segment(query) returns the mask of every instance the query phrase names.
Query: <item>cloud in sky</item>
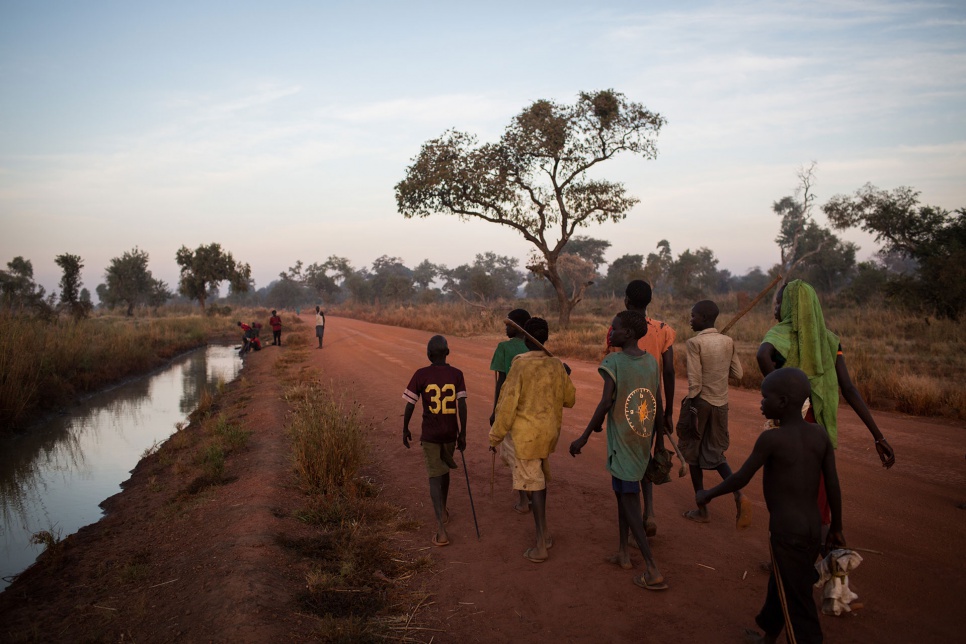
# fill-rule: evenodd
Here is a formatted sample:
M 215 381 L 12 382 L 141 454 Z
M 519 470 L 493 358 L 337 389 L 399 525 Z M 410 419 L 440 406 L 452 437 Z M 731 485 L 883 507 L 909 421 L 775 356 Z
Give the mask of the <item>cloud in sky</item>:
M 259 287 L 299 259 L 308 262 L 346 255 L 358 268 L 385 254 L 455 266 L 489 250 L 526 259 L 528 246 L 509 230 L 442 217 L 411 222 L 396 213 L 393 189 L 422 143 L 451 127 L 495 140 L 513 115 L 538 97 L 570 103 L 581 90 L 612 87 L 667 117 L 654 162 L 622 157 L 601 173 L 622 182 L 642 200 L 625 222 L 582 231 L 614 242 L 608 258 L 651 251 L 659 239 L 669 239 L 674 252 L 709 245 L 725 267 L 737 273 L 776 261 L 774 201 L 793 191 L 798 166 L 817 160 L 819 201 L 871 181 L 885 188 L 908 184 L 922 190 L 923 201 L 951 209 L 966 205 L 966 9 L 959 3 L 855 2 L 697 2 L 668 9 L 665 2 L 501 3 L 487 6 L 375 3 L 333 6 L 311 3 L 60 4 L 56 12 L 26 3 L 4 3 L 0 13 L 0 264 L 25 255 L 48 288 L 57 287 L 56 253 L 71 252 L 86 258 L 85 284 L 93 291 L 110 259 L 137 245 L 151 253 L 153 271 L 171 283 L 176 280 L 175 249 L 217 240 L 253 267 Z M 874 246 L 860 235 L 851 234 L 869 255 Z

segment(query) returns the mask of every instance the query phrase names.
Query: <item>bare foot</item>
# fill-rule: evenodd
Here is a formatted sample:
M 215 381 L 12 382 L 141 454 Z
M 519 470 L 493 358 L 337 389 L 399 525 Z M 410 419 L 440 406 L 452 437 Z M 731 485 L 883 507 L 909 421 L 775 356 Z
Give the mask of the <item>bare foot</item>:
M 645 517 L 645 535 L 648 537 L 654 537 L 657 532 L 657 523 L 654 517 Z
M 710 519 L 706 512 L 702 514 L 701 510 L 691 510 L 689 511 L 685 511 L 682 516 L 687 519 L 694 522 L 699 523 L 710 523 Z
M 443 534 L 442 538 L 439 534 L 435 534 L 432 540 L 432 544 L 435 546 L 440 547 L 448 546 L 450 543 L 447 536 Z
M 751 644 L 775 644 L 777 641 L 777 637 L 773 637 L 766 634 L 762 634 L 755 630 L 750 628 L 744 630 L 745 641 Z
M 623 569 L 633 569 L 629 556 L 625 553 L 623 554 L 619 553 L 605 558 L 605 562 L 619 566 Z
M 528 514 L 530 511 L 529 503 L 522 505 L 518 503 L 513 506 L 514 511 L 520 514 Z

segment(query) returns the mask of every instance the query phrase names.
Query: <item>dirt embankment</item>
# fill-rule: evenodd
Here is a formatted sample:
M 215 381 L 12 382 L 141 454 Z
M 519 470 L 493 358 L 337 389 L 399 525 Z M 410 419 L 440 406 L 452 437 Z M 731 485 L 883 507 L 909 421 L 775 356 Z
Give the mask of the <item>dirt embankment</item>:
M 585 426 L 600 393 L 595 363 L 571 360 L 579 404 L 567 412 L 548 494 L 548 519 L 555 543 L 549 561 L 536 565 L 522 558 L 533 537 L 532 517 L 513 513 L 508 471 L 497 465 L 491 494 L 491 460 L 486 448 L 487 419 L 492 406 L 493 380 L 487 366 L 498 338 L 450 338 L 451 363 L 464 371 L 470 396 L 469 445 L 465 455 L 481 539 L 477 539 L 462 466 L 452 474 L 450 547 L 432 548 L 431 508 L 421 454 L 401 447 L 401 393 L 413 371 L 424 364 L 429 333 L 330 318 L 323 350 L 310 350 L 309 363 L 357 402 L 372 425 L 370 474 L 386 498 L 423 523 L 419 530 L 394 537 L 395 546 L 407 557 L 431 556 L 431 569 L 400 583 L 429 592 L 405 637 L 440 642 L 738 641 L 760 606 L 767 580 L 758 563 L 767 558 L 767 516 L 758 476 L 748 488 L 756 512 L 752 529 L 736 533 L 730 499 L 715 500 L 710 525 L 696 525 L 679 516 L 692 506 L 693 493 L 686 477 L 655 490 L 659 530 L 651 545 L 671 590 L 655 594 L 633 586 L 631 576 L 642 571 L 641 558 L 632 553 L 633 573 L 603 562 L 617 547 L 616 507 L 604 467 L 603 438 L 597 435 L 576 460 L 564 450 Z M 287 349 L 268 348 L 248 358 L 243 377 L 224 397 L 222 412 L 253 431 L 247 447 L 230 456 L 225 468 L 233 480 L 187 497 L 177 472 L 159 476 L 166 448 L 140 464 L 122 493 L 108 501 L 108 516 L 67 539 L 56 560 L 29 570 L 0 596 L 0 639 L 50 641 L 311 641 L 318 621 L 299 606 L 308 563 L 279 542 L 311 530 L 292 515 L 302 502 L 292 476 L 285 427 L 286 408 L 273 364 Z M 966 512 L 956 507 L 966 500 L 964 426 L 880 413 L 876 417 L 897 454 L 897 465 L 887 472 L 880 467 L 866 429 L 847 408 L 842 410 L 837 460 L 844 493 L 846 538 L 866 558 L 851 580 L 865 608 L 853 616 L 821 619 L 829 642 L 955 641 L 966 631 L 966 616 L 959 605 L 966 590 Z M 761 425 L 757 394 L 736 390 L 731 395 L 732 465 L 739 466 L 749 452 Z

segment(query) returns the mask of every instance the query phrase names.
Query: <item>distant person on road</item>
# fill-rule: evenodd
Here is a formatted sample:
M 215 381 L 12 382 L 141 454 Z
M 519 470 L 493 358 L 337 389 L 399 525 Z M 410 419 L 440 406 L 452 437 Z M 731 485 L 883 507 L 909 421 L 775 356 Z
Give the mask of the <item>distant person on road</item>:
M 626 286 L 624 302 L 626 310 L 636 311 L 644 315 L 648 325 L 647 333 L 639 340 L 639 348 L 653 356 L 662 370 L 663 401 L 674 401 L 675 380 L 673 346 L 676 336 L 675 332 L 667 323 L 647 317 L 647 308 L 652 299 L 652 290 L 650 285 L 642 280 L 633 280 Z M 641 482 L 644 501 L 644 518 L 647 537 L 656 536 L 657 528 L 653 498 L 653 483 L 645 478 Z M 673 419 L 672 406 L 669 402 L 664 410 L 663 431 L 673 433 Z M 607 339 L 605 353 L 620 350 L 611 343 L 611 333 L 609 329 Z
M 315 318 L 315 333 L 318 340 L 318 349 L 322 349 L 325 321 L 325 317 L 324 313 L 318 305 L 315 308 L 316 313 Z
M 445 525 L 449 522 L 447 503 L 450 479 L 449 470 L 457 468 L 454 458 L 455 450 L 465 451 L 467 414 L 466 399 L 467 395 L 462 371 L 445 363 L 450 351 L 445 337 L 437 335 L 428 340 L 427 355 L 431 364 L 416 371 L 403 394 L 403 398 L 406 402 L 403 424 L 403 444 L 408 450 L 412 436 L 409 425 L 417 401 L 422 400 L 422 430 L 420 441 L 429 478 L 430 494 L 437 522 L 437 530 L 432 540 L 433 545 L 440 547 L 450 545 Z
M 574 406 L 576 391 L 564 365 L 559 359 L 549 356 L 528 338 L 525 341 L 529 351 L 518 356 L 513 360 L 500 394 L 494 421 L 489 434 L 490 447 L 493 451 L 509 434 L 516 450 L 512 473 L 514 489 L 525 492 L 532 508 L 536 532 L 535 546 L 523 552 L 524 558 L 537 564 L 548 559 L 548 549 L 554 545 L 546 521 L 547 483 L 550 479 L 549 457 L 555 450 L 561 429 L 563 408 Z M 548 323 L 540 318 L 530 318 L 524 329 L 540 343 L 546 343 L 549 333 Z
M 272 315 L 270 318 L 269 323 L 273 331 L 273 345 L 281 346 L 281 337 L 282 321 L 276 310 L 272 310 Z
M 489 419 L 490 427 L 494 423 L 497 405 L 503 385 L 510 368 L 512 360 L 518 355 L 525 354 L 530 350 L 523 339 L 524 334 L 510 324 L 506 324 L 506 334 L 509 339 L 501 342 L 497 345 L 489 369 L 495 372 L 495 389 L 493 410 Z M 513 441 L 511 435 L 507 434 L 501 445 L 501 459 L 512 471 L 515 459 Z M 521 309 L 514 309 L 508 313 L 507 318 L 523 328 L 531 317 L 527 310 Z M 527 514 L 530 510 L 527 495 L 524 490 L 519 490 L 519 499 L 513 507 L 515 511 L 521 514 Z
M 811 388 L 808 410 L 803 412 L 807 421 L 816 422 L 825 428 L 833 447 L 837 449 L 837 412 L 840 392 L 872 434 L 877 452 L 884 468 L 891 468 L 895 462 L 894 451 L 883 436 L 864 400 L 849 375 L 839 338 L 827 329 L 820 303 L 813 287 L 801 280 L 794 280 L 782 287 L 776 296 L 775 317 L 780 322 L 767 332 L 757 352 L 757 361 L 763 376 L 783 367 L 798 367 L 808 376 Z M 831 521 L 830 509 L 825 503 L 825 494 L 820 490 L 817 496 L 822 516 L 823 526 L 829 526 Z
M 660 388 L 660 369 L 654 357 L 639 348 L 639 339 L 649 331 L 646 317 L 635 311 L 626 310 L 615 316 L 611 327 L 610 342 L 623 350 L 605 356 L 598 369 L 604 383 L 600 401 L 583 434 L 571 443 L 569 450 L 573 457 L 579 454 L 593 432 L 598 431 L 606 419 L 607 455 L 606 466 L 612 477 L 612 485 L 617 501 L 619 517 L 619 551 L 606 560 L 628 570 L 633 567 L 628 552 L 628 533 L 632 533 L 645 559 L 645 572 L 632 580 L 636 585 L 649 590 L 664 590 L 668 587 L 656 565 L 647 540 L 640 503 L 640 482 L 645 476 L 653 443 L 663 450 L 662 407 Z
M 769 523 L 772 564 L 765 602 L 755 621 L 764 632 L 764 637 L 753 631 L 746 632 L 757 642 L 776 643 L 783 628 L 788 629 L 789 641 L 801 644 L 822 642 L 822 635 L 813 593 L 813 584 L 820 578 L 814 564 L 822 548 L 821 519 L 815 500 L 824 477 L 824 489 L 832 516 L 831 529 L 825 542 L 826 548 L 843 547 L 841 496 L 832 443 L 825 428 L 802 419 L 801 409 L 809 394 L 810 388 L 808 375 L 796 368 L 783 368 L 767 375 L 761 386 L 763 415 L 777 427 L 765 430 L 758 438 L 751 454 L 739 470 L 713 489 L 696 493 L 695 503 L 701 508 L 718 496 L 738 491 L 747 485 L 759 469 L 764 467 L 762 487 L 770 517 Z
M 744 373 L 732 339 L 718 332 L 714 325 L 720 309 L 712 300 L 701 300 L 691 308 L 690 326 L 697 334 L 686 341 L 688 392 L 684 407 L 688 408 L 687 416 L 678 420 L 679 447 L 688 465 L 693 488 L 697 492 L 703 489 L 703 470 L 715 470 L 724 480 L 733 473 L 724 454 L 730 443 L 728 424 L 728 377 L 740 379 Z M 736 527 L 743 530 L 751 525 L 751 503 L 741 491 L 735 491 L 737 511 Z M 684 512 L 684 518 L 700 523 L 707 523 L 711 520 L 706 506 Z

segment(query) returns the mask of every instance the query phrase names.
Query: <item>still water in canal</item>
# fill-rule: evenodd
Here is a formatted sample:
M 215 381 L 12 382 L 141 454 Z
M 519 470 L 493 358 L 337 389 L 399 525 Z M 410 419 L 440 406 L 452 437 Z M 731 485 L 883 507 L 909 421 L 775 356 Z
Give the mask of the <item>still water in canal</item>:
M 103 513 L 98 504 L 117 492 L 145 451 L 164 441 L 197 405 L 202 391 L 234 379 L 241 369 L 242 361 L 232 346 L 210 346 L 182 356 L 160 371 L 93 396 L 42 426 L 34 428 L 22 436 L 0 441 L 0 590 L 9 585 L 11 578 L 32 564 L 44 547 L 30 543 L 31 535 L 45 529 L 62 538 L 99 519 Z

